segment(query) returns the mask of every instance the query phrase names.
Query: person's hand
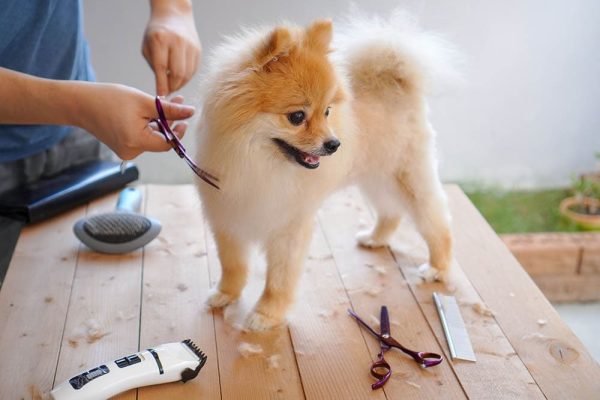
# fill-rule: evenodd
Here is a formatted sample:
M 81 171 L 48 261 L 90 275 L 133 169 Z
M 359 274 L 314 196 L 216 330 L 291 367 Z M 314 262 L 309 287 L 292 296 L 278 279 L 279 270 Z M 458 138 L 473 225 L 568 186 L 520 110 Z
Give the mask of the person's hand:
M 200 61 L 201 47 L 192 13 L 191 3 L 185 0 L 171 0 L 165 1 L 153 0 L 151 16 L 145 31 L 142 47 L 142 53 L 155 74 L 156 86 L 156 91 L 159 96 L 165 96 L 179 89 L 189 81 L 196 71 Z
M 151 151 L 155 152 L 166 151 L 171 148 L 155 124 L 149 121 L 158 117 L 154 97 L 131 87 L 116 84 L 98 83 L 85 83 L 81 82 L 78 98 L 74 100 L 78 102 L 76 124 L 94 135 L 112 149 L 123 160 L 133 159 L 144 151 Z M 183 100 L 182 96 L 177 96 L 169 101 L 163 99 L 162 104 L 166 116 L 170 123 L 191 117 L 194 113 L 194 107 L 182 104 Z M 188 125 L 184 122 L 179 122 L 171 129 L 179 138 L 183 137 Z

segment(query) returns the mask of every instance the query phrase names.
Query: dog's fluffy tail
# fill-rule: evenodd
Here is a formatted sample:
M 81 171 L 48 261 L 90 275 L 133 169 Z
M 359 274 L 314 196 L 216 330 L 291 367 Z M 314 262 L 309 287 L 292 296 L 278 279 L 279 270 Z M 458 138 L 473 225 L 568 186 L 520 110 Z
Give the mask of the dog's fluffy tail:
M 389 18 L 367 17 L 355 10 L 342 23 L 336 25 L 336 41 L 334 45 L 334 57 L 340 57 L 339 61 L 344 67 L 355 94 L 368 93 L 381 96 L 386 92 L 400 92 L 406 95 L 418 95 L 430 94 L 462 80 L 457 67 L 460 62 L 460 56 L 453 46 L 439 35 L 421 30 L 414 17 L 402 10 L 395 10 Z

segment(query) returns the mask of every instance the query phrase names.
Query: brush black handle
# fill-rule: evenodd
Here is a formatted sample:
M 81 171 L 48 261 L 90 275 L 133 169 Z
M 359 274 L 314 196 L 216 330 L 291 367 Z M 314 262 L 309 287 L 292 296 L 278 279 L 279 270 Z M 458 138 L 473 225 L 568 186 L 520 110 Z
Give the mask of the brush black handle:
M 142 197 L 141 192 L 137 188 L 133 187 L 127 187 L 121 191 L 117 204 L 116 209 L 117 211 L 134 213 L 138 213 L 140 209 Z
M 119 163 L 110 161 L 102 161 L 98 160 L 75 166 L 61 173 L 55 177 L 47 179 L 42 179 L 29 185 L 19 187 L 4 193 L 0 197 L 0 215 L 4 215 L 10 218 L 23 220 L 30 224 L 46 219 L 124 187 L 128 183 L 138 179 L 139 171 L 134 164 L 128 162 L 124 175 L 120 171 Z

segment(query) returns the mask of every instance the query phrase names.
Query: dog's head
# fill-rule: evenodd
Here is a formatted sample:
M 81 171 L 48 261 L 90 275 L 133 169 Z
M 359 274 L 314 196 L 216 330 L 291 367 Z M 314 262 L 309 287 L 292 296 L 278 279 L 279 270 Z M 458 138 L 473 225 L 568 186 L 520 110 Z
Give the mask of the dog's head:
M 328 56 L 332 33 L 332 25 L 330 20 L 320 20 L 305 28 L 280 26 L 262 36 L 258 43 L 234 72 L 221 76 L 221 86 L 217 92 L 219 113 L 226 112 L 220 119 L 227 118 L 229 129 L 237 134 L 249 134 L 248 130 L 239 128 L 251 126 L 253 141 L 259 140 L 261 147 L 268 146 L 281 157 L 310 169 L 318 168 L 320 157 L 334 154 L 340 145 L 340 141 L 333 130 L 329 120 L 334 116 L 336 108 L 344 99 L 344 88 Z

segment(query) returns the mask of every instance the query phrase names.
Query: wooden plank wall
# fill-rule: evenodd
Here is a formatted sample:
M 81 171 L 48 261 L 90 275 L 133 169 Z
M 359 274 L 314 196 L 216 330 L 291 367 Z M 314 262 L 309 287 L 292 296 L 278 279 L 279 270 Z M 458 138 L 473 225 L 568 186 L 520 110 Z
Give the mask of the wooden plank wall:
M 596 301 L 600 300 L 600 233 L 586 232 L 588 233 L 540 233 L 501 235 L 502 239 L 523 267 L 548 299 L 553 302 L 563 302 Z

